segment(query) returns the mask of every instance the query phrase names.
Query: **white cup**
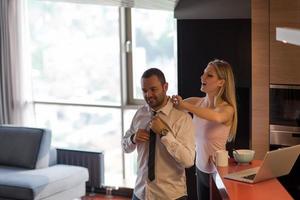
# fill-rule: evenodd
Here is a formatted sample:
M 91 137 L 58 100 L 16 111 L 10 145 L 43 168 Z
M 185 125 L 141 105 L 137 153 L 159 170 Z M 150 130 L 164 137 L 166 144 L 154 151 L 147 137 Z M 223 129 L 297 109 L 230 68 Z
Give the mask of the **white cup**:
M 224 150 L 218 150 L 217 152 L 216 150 L 215 156 L 215 160 L 216 166 L 223 167 L 229 166 L 228 165 L 228 151 Z

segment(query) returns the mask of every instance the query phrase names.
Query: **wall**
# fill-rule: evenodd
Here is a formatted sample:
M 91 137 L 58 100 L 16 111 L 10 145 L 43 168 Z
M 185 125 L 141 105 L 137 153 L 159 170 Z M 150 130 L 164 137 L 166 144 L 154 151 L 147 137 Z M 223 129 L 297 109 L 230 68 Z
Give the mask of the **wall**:
M 287 44 L 276 40 L 276 27 L 283 27 L 296 28 L 300 29 L 300 0 L 271 0 L 270 3 L 270 67 L 270 84 L 287 84 L 300 85 L 300 69 L 299 65 L 300 61 L 300 47 L 295 45 Z
M 269 65 L 269 6 L 269 0 L 252 0 L 252 58 L 252 109 L 251 119 L 252 123 L 251 132 L 251 146 L 256 152 L 255 158 L 262 159 L 267 151 L 269 150 Z
M 300 84 L 300 70 L 299 66 L 300 60 L 300 47 L 295 45 L 285 44 L 276 40 L 276 35 L 275 28 L 278 26 L 284 26 L 296 28 L 300 28 L 300 0 L 252 0 L 252 8 L 251 12 L 252 20 L 252 116 L 251 147 L 256 150 L 256 158 L 263 158 L 265 154 L 269 149 L 269 84 Z

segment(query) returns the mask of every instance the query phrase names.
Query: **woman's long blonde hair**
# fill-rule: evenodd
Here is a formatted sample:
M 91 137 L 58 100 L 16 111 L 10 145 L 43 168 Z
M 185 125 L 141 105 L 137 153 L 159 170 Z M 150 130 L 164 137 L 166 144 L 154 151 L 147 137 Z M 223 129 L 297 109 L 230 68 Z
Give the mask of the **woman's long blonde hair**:
M 219 90 L 218 94 L 215 99 L 215 105 L 217 105 L 223 101 L 227 102 L 230 105 L 234 108 L 234 112 L 233 119 L 228 139 L 228 141 L 232 141 L 235 139 L 237 127 L 237 120 L 238 122 L 237 113 L 236 95 L 235 92 L 235 84 L 234 77 L 231 65 L 227 62 L 222 60 L 216 59 L 208 63 L 208 65 L 213 65 L 217 73 L 219 79 L 223 79 L 225 81 L 222 88 Z

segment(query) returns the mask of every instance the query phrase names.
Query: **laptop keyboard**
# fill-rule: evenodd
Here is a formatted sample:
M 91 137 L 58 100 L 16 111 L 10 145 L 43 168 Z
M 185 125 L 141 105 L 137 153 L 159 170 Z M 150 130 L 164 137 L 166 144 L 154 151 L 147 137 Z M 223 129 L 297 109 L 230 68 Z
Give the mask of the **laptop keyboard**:
M 251 180 L 253 180 L 256 174 L 253 174 L 245 176 L 243 178 Z

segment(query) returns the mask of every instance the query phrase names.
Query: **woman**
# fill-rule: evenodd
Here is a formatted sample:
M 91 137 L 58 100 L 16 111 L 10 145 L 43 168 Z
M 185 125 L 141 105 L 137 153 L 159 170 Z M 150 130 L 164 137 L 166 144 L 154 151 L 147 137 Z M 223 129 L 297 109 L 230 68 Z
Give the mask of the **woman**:
M 226 141 L 232 141 L 235 137 L 237 122 L 237 114 L 234 79 L 233 73 L 230 64 L 225 61 L 216 59 L 208 63 L 208 64 L 201 78 L 201 91 L 207 94 L 204 98 L 193 97 L 183 100 L 180 96 L 176 95 L 172 96 L 172 101 L 177 108 L 186 110 L 194 115 L 193 120 L 196 130 L 196 163 L 197 185 L 198 200 L 209 199 L 209 175 L 215 171 L 214 165 L 212 163 L 212 159 L 217 150 L 224 150 L 226 147 Z

